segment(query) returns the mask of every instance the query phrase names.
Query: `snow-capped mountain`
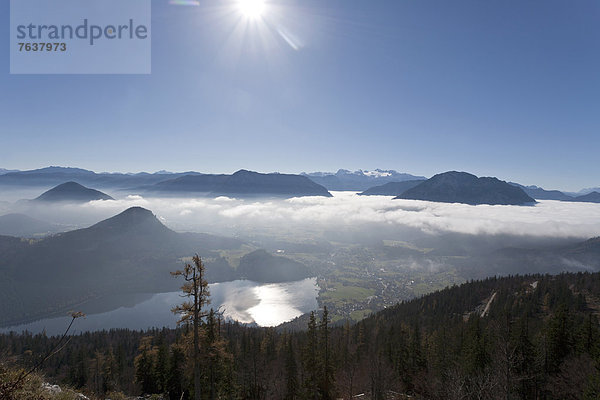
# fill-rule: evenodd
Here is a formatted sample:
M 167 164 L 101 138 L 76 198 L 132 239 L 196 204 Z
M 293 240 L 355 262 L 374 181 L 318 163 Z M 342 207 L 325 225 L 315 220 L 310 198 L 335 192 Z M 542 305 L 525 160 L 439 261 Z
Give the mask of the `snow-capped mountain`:
M 308 177 L 317 183 L 323 185 L 329 190 L 343 190 L 362 191 L 377 185 L 382 185 L 389 182 L 399 182 L 411 180 L 425 180 L 426 178 L 422 176 L 416 176 L 405 173 L 400 173 L 394 170 L 381 170 L 383 169 L 348 171 L 350 170 L 341 169 L 336 172 L 321 172 L 303 173 L 301 174 Z

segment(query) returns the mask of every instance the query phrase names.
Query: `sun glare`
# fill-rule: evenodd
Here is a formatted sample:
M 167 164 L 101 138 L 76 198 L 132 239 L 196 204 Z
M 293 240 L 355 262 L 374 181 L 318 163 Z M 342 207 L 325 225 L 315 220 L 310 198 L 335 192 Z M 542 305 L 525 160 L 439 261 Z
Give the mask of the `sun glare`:
M 249 19 L 255 19 L 260 18 L 263 14 L 265 10 L 265 0 L 238 0 L 238 8 L 241 14 L 245 17 Z

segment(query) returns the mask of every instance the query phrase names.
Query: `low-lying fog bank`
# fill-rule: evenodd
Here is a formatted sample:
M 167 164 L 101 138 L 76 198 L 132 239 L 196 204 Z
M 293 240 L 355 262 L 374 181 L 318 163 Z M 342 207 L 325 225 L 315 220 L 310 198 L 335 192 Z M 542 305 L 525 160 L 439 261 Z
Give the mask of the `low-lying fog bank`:
M 132 206 L 139 206 L 152 210 L 164 224 L 177 231 L 198 231 L 232 235 L 241 235 L 276 229 L 283 231 L 307 230 L 345 231 L 349 229 L 368 230 L 364 234 L 388 231 L 413 235 L 415 230 L 432 235 L 451 233 L 474 235 L 507 235 L 566 238 L 588 238 L 600 235 L 600 204 L 566 202 L 543 200 L 533 206 L 502 206 L 451 204 L 412 200 L 396 200 L 383 196 L 360 196 L 350 192 L 334 192 L 334 198 L 306 197 L 283 200 L 243 200 L 225 197 L 209 198 L 151 198 L 134 195 L 115 200 L 94 201 L 82 204 L 35 205 L 24 203 L 2 204 L 3 213 L 18 212 L 53 223 L 84 227 L 114 215 Z

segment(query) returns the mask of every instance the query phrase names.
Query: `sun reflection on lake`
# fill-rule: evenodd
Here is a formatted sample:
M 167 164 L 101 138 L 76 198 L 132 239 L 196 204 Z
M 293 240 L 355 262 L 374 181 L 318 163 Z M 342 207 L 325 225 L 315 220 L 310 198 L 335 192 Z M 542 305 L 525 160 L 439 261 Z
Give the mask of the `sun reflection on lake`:
M 310 278 L 299 281 L 268 284 L 263 284 L 246 280 L 240 280 L 210 284 L 211 300 L 210 307 L 221 310 L 225 318 L 243 323 L 255 323 L 260 326 L 275 326 L 318 308 L 317 297 L 319 289 L 315 278 Z M 81 310 L 86 314 L 86 318 L 78 319 L 74 327 L 74 332 L 105 330 L 115 328 L 142 329 L 167 326 L 172 328 L 176 326 L 177 317 L 169 310 L 183 300 L 178 291 L 168 293 L 126 295 L 97 300 L 81 306 Z M 54 317 L 16 326 L 0 329 L 0 333 L 12 331 L 20 332 L 24 330 L 34 333 L 45 331 L 50 335 L 61 334 L 70 321 L 70 317 Z M 111 305 L 107 305 L 108 300 L 112 301 Z

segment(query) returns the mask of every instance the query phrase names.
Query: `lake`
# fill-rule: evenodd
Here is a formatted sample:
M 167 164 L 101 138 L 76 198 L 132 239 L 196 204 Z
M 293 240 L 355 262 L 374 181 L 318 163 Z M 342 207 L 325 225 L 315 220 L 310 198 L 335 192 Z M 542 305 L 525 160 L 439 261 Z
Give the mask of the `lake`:
M 298 281 L 268 284 L 259 283 L 247 280 L 240 280 L 209 284 L 211 303 L 210 307 L 222 310 L 225 318 L 243 323 L 255 323 L 260 326 L 275 326 L 293 319 L 305 313 L 318 309 L 317 298 L 319 288 L 314 277 Z M 117 328 L 127 328 L 136 330 L 167 326 L 172 328 L 176 326 L 177 316 L 170 312 L 172 307 L 182 302 L 181 292 L 171 292 L 167 293 L 120 295 L 87 303 L 77 308 L 87 314 L 85 318 L 77 319 L 74 324 L 71 333 Z M 71 320 L 68 316 L 43 319 L 30 323 L 0 329 L 1 334 L 12 331 L 20 332 L 24 330 L 34 333 L 45 331 L 49 335 L 62 334 Z M 103 312 L 94 311 L 106 307 L 107 303 L 113 303 L 114 310 Z

